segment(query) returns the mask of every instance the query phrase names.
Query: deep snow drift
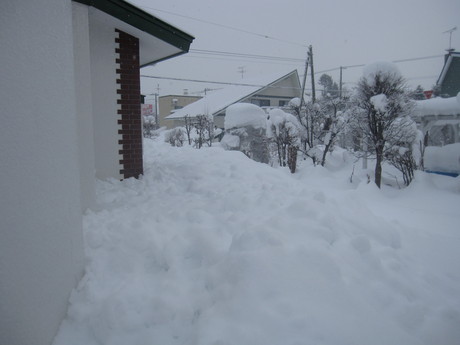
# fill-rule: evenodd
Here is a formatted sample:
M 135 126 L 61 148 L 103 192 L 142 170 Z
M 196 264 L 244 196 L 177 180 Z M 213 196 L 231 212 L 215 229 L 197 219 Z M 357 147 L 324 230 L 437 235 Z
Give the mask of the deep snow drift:
M 240 152 L 226 151 L 219 147 L 197 149 L 172 147 L 160 141 L 146 140 L 145 145 L 145 176 L 140 180 L 98 182 L 98 210 L 85 215 L 86 274 L 72 295 L 68 314 L 53 345 L 126 345 L 162 344 L 230 345 L 381 344 L 460 344 L 460 338 L 460 211 L 460 179 L 419 173 L 411 186 L 403 190 L 386 187 L 379 191 L 356 165 L 351 184 L 352 160 L 345 152 L 335 152 L 326 168 L 310 166 L 306 161 L 296 174 L 251 161 Z

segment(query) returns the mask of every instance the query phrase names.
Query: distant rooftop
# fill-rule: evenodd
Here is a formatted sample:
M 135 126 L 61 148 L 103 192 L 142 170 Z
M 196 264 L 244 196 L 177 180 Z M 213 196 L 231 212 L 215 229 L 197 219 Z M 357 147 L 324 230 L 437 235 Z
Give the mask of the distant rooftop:
M 239 85 L 232 85 L 225 88 L 210 93 L 201 99 L 176 111 L 175 113 L 166 117 L 166 119 L 180 119 L 188 116 L 193 117 L 204 114 L 215 115 L 221 112 L 226 108 L 231 105 L 260 92 L 268 88 L 279 81 L 294 75 L 298 78 L 297 71 L 295 70 L 281 76 L 279 75 L 275 76 L 271 75 L 265 76 L 257 80 L 246 81 Z

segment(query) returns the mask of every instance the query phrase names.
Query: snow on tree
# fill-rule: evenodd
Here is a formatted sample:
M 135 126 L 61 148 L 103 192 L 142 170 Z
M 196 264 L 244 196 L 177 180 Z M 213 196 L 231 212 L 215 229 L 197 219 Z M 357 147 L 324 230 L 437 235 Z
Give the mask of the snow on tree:
M 375 182 L 378 187 L 381 187 L 382 173 L 382 163 L 385 159 L 386 152 L 393 152 L 396 146 L 410 141 L 407 128 L 413 126 L 409 121 L 405 121 L 400 119 L 407 119 L 413 107 L 413 103 L 410 99 L 409 93 L 406 91 L 405 82 L 396 66 L 392 63 L 378 62 L 365 67 L 362 78 L 359 80 L 354 100 L 356 104 L 357 111 L 354 114 L 355 118 L 353 123 L 360 132 L 370 151 L 374 154 L 376 159 L 375 172 Z
M 311 102 L 306 103 L 302 108 L 301 103 L 299 98 L 294 98 L 289 103 L 289 110 L 297 120 L 297 122 L 300 126 L 299 135 L 300 141 L 299 150 L 307 157 L 311 158 L 315 165 L 318 158 L 316 146 L 317 142 L 316 138 L 319 131 L 319 124 L 316 119 L 320 118 L 318 114 L 320 110 L 319 105 Z
M 319 138 L 322 145 L 322 155 L 320 163 L 323 167 L 325 165 L 327 154 L 332 151 L 338 140 L 340 135 L 347 129 L 349 121 L 348 113 L 344 111 L 346 106 L 346 102 L 344 99 L 336 98 L 325 98 L 320 101 L 322 104 L 322 111 L 318 113 L 322 117 L 318 119 L 320 122 L 320 129 Z
M 285 112 L 280 109 L 274 109 L 269 112 L 268 127 L 268 137 L 272 139 L 273 143 L 275 144 L 278 161 L 280 166 L 289 166 L 291 172 L 295 172 L 296 159 L 297 155 L 297 151 L 301 143 L 301 138 L 302 126 L 294 115 Z
M 186 139 L 186 131 L 184 127 L 177 127 L 172 129 L 165 132 L 165 136 L 164 137 L 166 142 L 170 143 L 173 146 L 182 147 Z
M 153 134 L 153 133 L 157 128 L 156 119 L 155 121 L 155 116 L 151 115 L 144 115 L 143 117 L 142 115 L 143 123 L 143 136 L 146 138 L 152 138 Z
M 261 108 L 253 104 L 247 103 L 238 103 L 227 107 L 224 126 L 225 132 L 220 144 L 226 149 L 231 150 L 238 150 L 242 152 L 252 159 L 259 162 L 265 163 L 269 163 L 268 147 L 266 134 L 267 122 L 267 115 Z
M 198 136 L 194 139 L 195 147 L 199 149 L 206 143 L 209 147 L 212 146 L 212 142 L 214 138 L 214 126 L 213 117 L 210 115 L 203 115 L 205 114 L 196 116 L 193 120 L 193 125 Z
M 417 160 L 420 161 L 421 149 L 417 144 L 419 143 L 420 133 L 417 129 L 416 123 L 408 116 L 397 118 L 392 124 L 392 131 L 397 131 L 401 134 L 395 138 L 391 138 L 387 143 L 387 148 L 385 151 L 385 159 L 402 173 L 404 183 L 406 186 L 410 184 L 414 177 L 414 171 L 418 168 Z
M 323 167 L 325 164 L 327 153 L 331 152 L 340 136 L 348 126 L 348 117 L 346 112 L 344 112 L 346 104 L 346 100 L 337 98 L 325 97 L 313 103 L 308 101 L 301 110 L 299 98 L 294 99 L 289 103 L 290 109 L 297 119 L 301 127 L 300 136 L 300 150 L 306 156 L 312 159 L 315 165 L 318 161 Z

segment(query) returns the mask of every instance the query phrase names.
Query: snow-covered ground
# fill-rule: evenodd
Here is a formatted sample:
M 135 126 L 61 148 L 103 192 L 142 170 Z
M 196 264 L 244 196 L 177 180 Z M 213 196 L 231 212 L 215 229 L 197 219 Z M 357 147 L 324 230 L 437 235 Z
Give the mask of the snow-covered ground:
M 335 151 L 326 168 L 311 166 L 306 160 L 294 176 L 286 169 L 275 168 L 249 160 L 240 152 L 225 151 L 220 147 L 197 149 L 172 147 L 160 141 L 146 140 L 145 145 L 145 176 L 140 180 L 98 182 L 98 210 L 86 213 L 84 226 L 87 258 L 86 274 L 71 297 L 69 310 L 53 345 L 142 345 L 146 344 L 229 345 L 279 345 L 460 344 L 460 179 L 419 173 L 409 188 L 401 189 L 385 186 L 380 190 L 367 181 L 366 173 L 356 163 L 352 182 L 353 159 L 342 151 Z

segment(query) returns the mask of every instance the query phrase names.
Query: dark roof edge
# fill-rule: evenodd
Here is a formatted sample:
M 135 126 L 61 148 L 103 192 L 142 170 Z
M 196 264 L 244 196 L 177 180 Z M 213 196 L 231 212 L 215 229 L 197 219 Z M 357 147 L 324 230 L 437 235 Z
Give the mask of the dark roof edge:
M 157 60 L 151 61 L 141 65 L 140 68 L 147 67 L 166 60 L 179 56 L 186 54 L 188 51 L 188 50 L 186 51 L 182 51 L 176 54 L 166 56 L 166 57 Z
M 440 85 L 444 80 L 446 74 L 454 57 L 460 58 L 460 52 L 456 52 L 454 51 L 447 54 L 446 55 L 445 62 L 442 69 L 440 74 L 436 83 L 436 85 Z
M 134 27 L 160 39 L 168 43 L 187 53 L 194 38 L 194 37 L 182 31 L 163 21 L 125 1 L 121 0 L 72 0 L 88 6 L 91 6 L 108 14 Z

